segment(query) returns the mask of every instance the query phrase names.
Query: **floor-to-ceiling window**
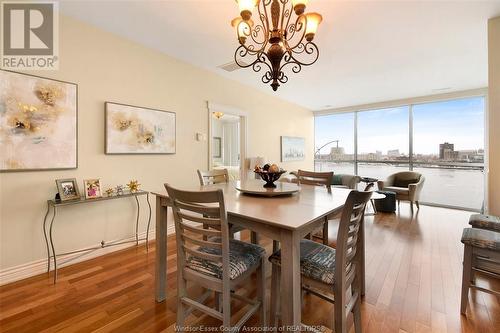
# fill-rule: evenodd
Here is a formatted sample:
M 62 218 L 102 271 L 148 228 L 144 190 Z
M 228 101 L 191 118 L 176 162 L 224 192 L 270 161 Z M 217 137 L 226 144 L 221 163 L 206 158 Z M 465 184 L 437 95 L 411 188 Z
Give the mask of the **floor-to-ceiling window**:
M 315 118 L 315 169 L 319 171 L 330 171 L 335 170 L 336 173 L 347 174 L 355 174 L 355 169 L 354 158 L 355 154 L 354 133 L 354 125 L 355 113 L 340 113 L 342 114 L 331 115 L 322 117 L 320 116 Z
M 336 173 L 349 173 L 382 179 L 395 172 L 406 170 L 414 170 L 424 175 L 426 179 L 421 198 L 421 202 L 447 206 L 452 206 L 478 210 L 482 208 L 484 196 L 484 120 L 485 100 L 483 96 L 421 104 L 414 104 L 391 108 L 316 116 L 315 122 L 315 170 L 320 171 L 332 170 Z
M 472 208 L 478 209 L 482 207 L 484 195 L 484 177 L 483 173 L 484 165 L 484 98 L 481 97 L 415 105 L 413 107 L 413 169 L 426 177 L 426 182 L 421 195 L 421 201 L 445 205 Z
M 409 127 L 408 116 L 409 108 L 406 106 L 401 107 L 358 112 L 357 128 L 358 156 L 357 154 L 358 166 L 358 174 L 379 179 L 383 179 L 393 173 L 404 170 L 408 170 L 409 166 Z

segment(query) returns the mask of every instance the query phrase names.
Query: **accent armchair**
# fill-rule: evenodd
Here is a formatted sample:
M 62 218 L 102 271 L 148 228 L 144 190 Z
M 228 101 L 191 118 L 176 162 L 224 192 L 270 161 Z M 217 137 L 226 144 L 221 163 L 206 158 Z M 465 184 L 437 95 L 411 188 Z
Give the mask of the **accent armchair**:
M 332 180 L 332 188 L 339 188 L 356 189 L 357 185 L 360 181 L 360 177 L 355 175 L 341 174 L 334 174 Z M 297 176 L 298 174 L 295 170 L 286 175 L 279 179 L 284 182 L 297 183 Z
M 390 191 L 396 193 L 396 199 L 398 202 L 398 207 L 401 200 L 409 201 L 412 213 L 413 213 L 413 203 L 415 202 L 418 210 L 420 208 L 419 205 L 420 195 L 425 181 L 425 177 L 421 174 L 416 172 L 408 171 L 403 171 L 405 172 L 400 172 L 390 175 L 386 180 L 382 181 L 378 181 L 378 186 L 379 190 L 384 191 Z

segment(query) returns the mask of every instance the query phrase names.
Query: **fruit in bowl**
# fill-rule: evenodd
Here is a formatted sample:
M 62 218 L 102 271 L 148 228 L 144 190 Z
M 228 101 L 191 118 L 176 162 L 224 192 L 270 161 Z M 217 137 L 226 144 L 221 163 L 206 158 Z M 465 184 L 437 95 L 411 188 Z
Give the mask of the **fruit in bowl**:
M 286 171 L 279 167 L 278 165 L 274 164 L 265 164 L 262 168 L 258 165 L 255 166 L 254 171 L 255 173 L 260 175 L 260 177 L 266 182 L 263 187 L 270 188 L 274 188 L 277 186 L 273 183 L 278 180 L 282 174 L 286 172 Z

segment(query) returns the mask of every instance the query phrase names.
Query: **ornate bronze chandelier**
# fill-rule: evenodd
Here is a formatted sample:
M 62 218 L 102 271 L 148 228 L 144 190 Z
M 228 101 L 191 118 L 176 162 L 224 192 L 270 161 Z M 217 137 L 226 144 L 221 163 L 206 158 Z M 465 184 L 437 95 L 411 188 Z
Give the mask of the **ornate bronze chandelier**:
M 262 77 L 262 82 L 266 84 L 271 82 L 272 89 L 276 91 L 281 84 L 288 82 L 288 77 L 284 71 L 287 67 L 294 73 L 299 73 L 303 66 L 313 65 L 319 57 L 319 49 L 313 41 L 318 27 L 323 17 L 317 13 L 304 13 L 308 0 L 236 0 L 239 6 L 240 16 L 232 20 L 231 25 L 236 28 L 238 39 L 240 45 L 235 52 L 235 61 L 240 67 L 245 68 L 251 67 L 256 73 L 264 69 L 265 73 Z M 254 7 L 257 7 L 259 23 L 255 25 L 251 18 Z M 292 21 L 293 11 L 296 17 Z

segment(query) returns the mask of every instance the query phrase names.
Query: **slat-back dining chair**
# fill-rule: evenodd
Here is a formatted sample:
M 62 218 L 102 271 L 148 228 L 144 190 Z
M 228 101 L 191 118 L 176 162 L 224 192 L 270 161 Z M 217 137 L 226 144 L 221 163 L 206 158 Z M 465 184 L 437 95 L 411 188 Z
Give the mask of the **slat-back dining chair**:
M 201 186 L 208 185 L 224 183 L 229 183 L 229 178 L 228 171 L 227 169 L 215 170 L 206 170 L 206 171 L 197 169 L 197 172 Z M 233 237 L 234 233 L 244 230 L 244 228 L 237 226 L 230 225 L 230 236 Z M 258 244 L 258 234 L 251 230 L 251 243 Z
M 297 177 L 297 181 L 299 185 L 304 184 L 320 186 L 325 186 L 328 192 L 332 191 L 331 190 L 331 186 L 333 177 L 333 172 L 315 172 L 300 170 L 298 170 Z M 317 237 L 322 239 L 323 244 L 328 245 L 328 236 L 329 228 L 328 217 L 326 217 L 324 222 L 322 228 L 321 236 L 316 236 L 316 231 L 311 233 L 309 236 L 310 240 L 313 237 Z
M 178 288 L 177 311 L 177 325 L 185 328 L 185 320 L 191 311 L 195 309 L 221 320 L 225 329 L 231 332 L 236 331 L 256 312 L 260 312 L 260 319 L 263 327 L 266 323 L 265 290 L 265 249 L 260 246 L 235 240 L 229 239 L 229 230 L 222 189 L 196 192 L 179 190 L 165 184 L 169 196 L 172 202 L 175 223 L 177 250 L 177 278 Z M 230 292 L 244 283 L 248 284 L 248 280 L 255 271 L 257 275 L 257 294 L 256 299 L 250 299 Z M 250 308 L 235 325 L 231 325 L 231 298 L 251 304 Z M 198 299 L 192 299 L 187 292 L 187 285 L 188 281 L 199 285 L 208 290 Z M 218 305 L 216 300 L 216 309 L 203 304 L 212 291 L 222 294 L 222 304 Z M 208 225 L 210 229 L 203 229 L 202 225 Z M 203 240 L 203 236 L 208 236 L 207 240 Z
M 229 178 L 228 171 L 227 169 L 222 169 L 220 170 L 209 170 L 205 171 L 201 170 L 197 170 L 198 175 L 200 183 L 200 185 L 207 185 L 221 183 L 225 183 L 229 182 Z
M 303 289 L 325 300 L 335 304 L 334 309 L 334 328 L 336 333 L 345 333 L 349 331 L 346 326 L 346 319 L 351 311 L 354 317 L 355 333 L 361 333 L 361 299 L 360 254 L 357 249 L 359 239 L 358 234 L 363 219 L 365 207 L 371 196 L 371 192 L 352 191 L 347 198 L 341 218 L 340 223 L 336 249 L 305 239 L 301 240 L 300 249 L 300 265 Z M 272 325 L 276 326 L 279 315 L 281 252 L 277 251 L 269 259 L 273 265 L 271 288 L 271 313 Z
M 340 223 L 341 213 L 334 215 L 334 218 L 330 219 L 329 222 L 331 230 L 330 234 L 332 237 L 328 245 L 334 248 L 336 248 L 337 244 L 338 231 Z M 369 183 L 365 186 L 364 190 L 365 192 L 372 191 L 374 187 L 374 183 Z M 375 211 L 375 206 L 373 200 L 374 199 L 370 199 L 370 203 Z

